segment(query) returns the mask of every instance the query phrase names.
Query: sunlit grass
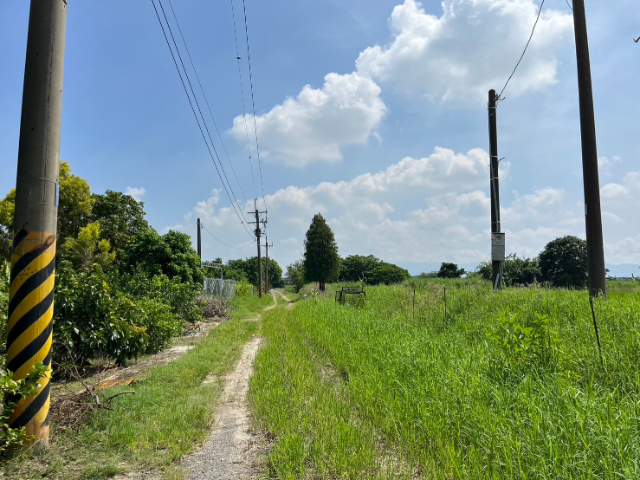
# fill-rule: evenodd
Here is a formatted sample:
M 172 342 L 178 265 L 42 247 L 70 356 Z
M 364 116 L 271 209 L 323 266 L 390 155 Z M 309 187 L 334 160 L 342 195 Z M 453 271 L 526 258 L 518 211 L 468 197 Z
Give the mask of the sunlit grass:
M 292 311 L 277 310 L 266 316 L 263 331 L 268 346 L 259 353 L 251 391 L 258 422 L 278 439 L 270 460 L 272 476 L 297 479 L 299 474 L 355 478 L 390 474 L 382 467 L 397 458 L 428 478 L 640 478 L 640 376 L 636 371 L 640 356 L 640 295 L 612 288 L 609 301 L 595 301 L 603 352 L 604 369 L 600 363 L 588 299 L 585 291 L 558 291 L 539 288 L 504 290 L 494 295 L 488 283 L 426 282 L 417 285 L 414 320 L 413 286 L 367 288 L 368 304 L 364 309 L 340 306 L 327 298 L 298 302 Z M 340 432 L 349 432 L 342 448 L 327 448 Z M 510 329 L 525 338 L 506 344 Z M 447 291 L 447 316 L 444 312 L 444 287 Z
M 234 319 L 222 323 L 208 334 L 207 338 L 182 357 L 166 365 L 154 367 L 130 386 L 106 389 L 101 392 L 103 399 L 122 391 L 136 391 L 131 395 L 123 395 L 112 400 L 112 411 L 96 410 L 80 430 L 73 432 L 59 430 L 53 423 L 50 450 L 35 456 L 23 456 L 4 460 L 3 467 L 6 477 L 0 473 L 0 478 L 105 479 L 124 471 L 137 472 L 151 470 L 166 472 L 168 478 L 181 478 L 182 473 L 176 462 L 180 457 L 196 448 L 206 437 L 211 427 L 215 404 L 222 390 L 222 382 L 211 382 L 203 385 L 202 381 L 211 373 L 220 378 L 233 368 L 246 342 L 258 332 L 258 322 L 239 321 L 238 317 L 257 317 L 267 300 L 256 301 L 249 299 L 235 301 Z

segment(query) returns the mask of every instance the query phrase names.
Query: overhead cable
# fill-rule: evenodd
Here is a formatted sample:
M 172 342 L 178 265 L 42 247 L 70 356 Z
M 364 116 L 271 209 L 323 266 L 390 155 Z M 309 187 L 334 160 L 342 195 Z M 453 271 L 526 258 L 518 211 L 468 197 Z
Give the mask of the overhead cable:
M 210 116 L 212 120 L 229 164 L 232 170 L 237 183 L 246 202 L 248 202 L 248 199 L 239 180 L 232 162 L 230 158 L 214 117 L 196 68 L 191 55 L 185 38 L 182 31 L 171 0 L 169 0 L 170 7 L 184 45 L 192 68 L 194 72 L 208 110 Z
M 261 188 L 264 206 L 265 210 L 267 210 L 266 199 L 264 192 L 264 185 L 261 164 L 259 145 L 258 139 L 257 118 L 256 114 L 254 93 L 251 58 L 248 25 L 246 4 L 246 0 L 243 0 L 243 5 L 245 28 L 247 47 L 247 58 L 249 70 L 250 84 L 253 111 L 254 127 L 254 131 L 255 137 L 257 158 L 259 167 Z
M 192 99 L 188 92 L 182 73 L 179 67 L 162 21 L 154 0 L 151 1 L 155 12 L 171 55 L 185 93 L 187 97 L 193 114 L 210 156 L 213 162 L 224 189 L 228 197 L 236 215 L 247 233 L 253 238 L 253 235 L 246 226 L 246 217 L 243 222 L 244 215 L 239 213 L 236 203 L 233 200 L 220 172 L 216 158 L 211 150 L 211 147 L 216 148 L 213 144 L 210 146 L 205 135 L 200 119 L 195 110 Z M 162 9 L 161 0 L 158 1 Z M 177 45 L 174 38 L 174 42 L 177 50 Z M 185 77 L 187 75 L 185 70 Z M 196 98 L 193 99 L 197 102 Z M 168 25 L 170 31 L 170 26 Z
M 251 153 L 251 147 L 248 129 L 248 124 L 246 116 L 246 112 L 244 90 L 241 66 L 241 58 L 239 52 L 236 21 L 235 16 L 234 0 L 230 0 L 233 23 L 236 54 L 236 60 L 238 69 L 240 88 L 240 93 L 243 112 L 243 116 L 247 143 L 247 151 L 249 154 L 249 162 L 251 169 L 255 199 L 258 195 L 255 181 L 255 177 Z
M 502 95 L 507 87 L 507 86 L 514 75 L 517 69 L 525 55 L 533 36 L 538 22 L 540 18 L 542 9 L 545 2 L 545 0 L 542 0 L 539 8 L 536 20 L 534 24 L 529 38 L 526 44 L 523 52 L 514 68 L 512 72 L 501 91 L 497 96 L 497 100 L 501 100 L 503 99 Z

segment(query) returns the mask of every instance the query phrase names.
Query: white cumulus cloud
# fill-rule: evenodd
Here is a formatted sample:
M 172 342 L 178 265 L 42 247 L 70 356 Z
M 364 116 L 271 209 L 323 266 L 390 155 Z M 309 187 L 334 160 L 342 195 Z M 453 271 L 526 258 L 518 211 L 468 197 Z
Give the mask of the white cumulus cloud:
M 127 187 L 125 191 L 125 194 L 130 196 L 136 200 L 137 201 L 141 201 L 145 194 L 147 193 L 145 188 L 139 187 Z
M 422 93 L 436 100 L 443 101 L 479 103 L 486 100 L 488 90 L 493 88 L 499 91 L 522 53 L 536 19 L 538 6 L 533 0 L 444 0 L 442 4 L 443 12 L 440 17 L 426 13 L 421 4 L 415 0 L 405 0 L 403 4 L 395 7 L 389 21 L 389 27 L 393 35 L 392 43 L 385 47 L 377 45 L 366 49 L 359 56 L 356 63 L 358 73 L 395 86 L 398 90 L 410 93 Z M 517 95 L 530 90 L 538 90 L 556 81 L 558 51 L 572 36 L 572 16 L 549 8 L 543 11 L 527 53 L 509 87 L 509 95 Z
M 380 98 L 381 88 L 372 80 L 355 73 L 342 75 L 330 72 L 325 78 L 323 87 L 318 90 L 307 84 L 296 98 L 288 98 L 280 105 L 276 106 L 266 114 L 257 116 L 257 125 L 264 157 L 293 166 L 302 166 L 315 161 L 337 161 L 342 159 L 341 148 L 346 145 L 363 144 L 367 142 L 387 111 L 387 107 Z M 234 120 L 231 132 L 239 142 L 246 138 L 244 116 L 238 116 Z M 248 114 L 246 119 L 253 126 L 254 117 Z

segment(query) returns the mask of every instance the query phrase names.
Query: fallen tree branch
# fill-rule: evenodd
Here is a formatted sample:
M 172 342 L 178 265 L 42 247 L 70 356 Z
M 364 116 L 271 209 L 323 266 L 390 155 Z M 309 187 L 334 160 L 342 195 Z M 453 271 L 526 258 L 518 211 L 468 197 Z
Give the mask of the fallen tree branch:
M 128 394 L 134 394 L 137 392 L 133 391 L 124 391 L 113 395 L 110 397 L 106 399 L 105 404 L 106 402 L 109 406 L 110 404 L 110 402 L 115 398 L 121 395 Z

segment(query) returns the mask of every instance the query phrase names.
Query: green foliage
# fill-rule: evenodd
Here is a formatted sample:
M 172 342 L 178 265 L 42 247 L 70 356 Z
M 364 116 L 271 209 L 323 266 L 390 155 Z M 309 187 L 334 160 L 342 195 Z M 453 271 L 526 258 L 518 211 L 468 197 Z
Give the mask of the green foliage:
M 366 280 L 366 284 L 375 285 L 383 284 L 388 285 L 400 283 L 410 278 L 409 272 L 395 265 L 384 262 L 380 262 L 369 274 Z
M 110 252 L 111 248 L 109 241 L 101 238 L 101 226 L 99 222 L 95 221 L 81 228 L 77 238 L 67 237 L 64 244 L 60 247 L 60 258 L 69 260 L 78 271 L 84 271 L 91 267 L 94 263 L 100 265 L 104 271 L 112 265 L 115 260 L 115 253 Z
M 186 234 L 174 231 L 170 231 L 162 237 L 154 229 L 150 228 L 138 232 L 134 235 L 125 250 L 123 257 L 123 270 L 129 273 L 139 270 L 150 276 L 164 274 L 170 278 L 179 277 L 183 282 L 201 286 L 204 276 L 197 253 L 192 247 L 190 237 Z
M 497 351 L 501 351 L 504 364 L 502 371 L 503 378 L 514 374 L 522 375 L 534 369 L 539 373 L 550 366 L 552 357 L 552 337 L 555 341 L 556 333 L 550 329 L 550 317 L 536 313 L 523 324 L 517 315 L 508 310 L 498 315 L 496 330 L 488 335 L 497 345 Z
M 430 279 L 437 278 L 438 274 L 437 276 L 438 272 L 437 271 L 433 271 L 431 272 L 422 272 L 418 277 L 418 278 L 423 279 Z
M 90 187 L 87 181 L 71 173 L 71 169 L 69 163 L 65 161 L 61 161 L 59 175 L 59 196 L 58 213 L 57 232 L 60 242 L 68 237 L 76 237 L 81 229 L 89 223 L 93 204 Z
M 236 282 L 236 295 L 239 297 L 243 297 L 252 296 L 252 293 L 253 287 L 250 283 L 243 281 L 239 281 L 241 282 Z
M 69 163 L 61 160 L 59 175 L 59 195 L 57 228 L 58 240 L 61 245 L 66 238 L 75 238 L 83 227 L 89 223 L 93 202 L 88 182 L 80 177 L 72 174 Z M 0 202 L 0 248 L 5 258 L 9 258 L 7 248 L 10 248 L 10 242 L 13 236 L 13 221 L 15 209 L 15 203 L 16 193 L 14 188 Z
M 542 280 L 539 263 L 537 258 L 528 258 L 524 257 L 520 258 L 514 253 L 507 256 L 503 264 L 503 279 L 506 285 L 530 285 Z M 492 276 L 492 264 L 489 260 L 479 264 L 476 269 L 476 273 L 486 280 L 491 280 Z
M 400 286 L 368 288 L 366 309 L 344 308 L 327 296 L 299 302 L 291 309 L 275 309 L 264 315 L 262 333 L 266 342 L 256 358 L 250 393 L 257 423 L 276 437 L 267 461 L 275 478 L 370 478 L 412 478 L 416 471 L 429 478 L 463 479 L 640 478 L 638 416 L 640 387 L 636 367 L 640 361 L 639 296 L 628 292 L 610 290 L 608 301 L 596 301 L 605 368 L 600 363 L 588 300 L 583 292 L 532 288 L 506 288 L 494 294 L 489 283 L 454 280 L 428 280 L 416 288 L 415 319 L 413 315 L 413 290 Z M 443 286 L 447 286 L 447 320 L 443 311 Z
M 287 266 L 287 272 L 286 277 L 289 283 L 293 285 L 297 294 L 300 290 L 305 284 L 304 264 L 302 260 L 299 260 Z
M 9 297 L 10 275 L 10 266 L 8 261 L 0 262 L 0 345 L 3 346 L 6 344 L 7 334 L 8 310 L 9 303 L 8 299 Z
M 93 204 L 91 215 L 92 222 L 99 221 L 101 228 L 101 237 L 109 241 L 109 242 L 119 264 L 126 248 L 131 238 L 139 232 L 150 228 L 145 218 L 144 203 L 137 201 L 128 195 L 108 190 L 103 194 L 92 194 Z
M 129 358 L 136 358 L 146 350 L 149 344 L 149 337 L 144 326 L 145 321 L 135 303 L 110 286 L 106 275 L 98 265 L 94 265 L 84 272 L 76 272 L 69 262 L 61 262 L 58 270 L 53 335 L 56 346 L 53 350 L 54 359 L 62 364 L 81 364 L 86 360 L 102 356 L 114 359 L 119 364 L 125 364 Z
M 326 282 L 336 281 L 340 272 L 340 258 L 338 254 L 338 247 L 332 231 L 320 213 L 313 217 L 312 222 L 306 234 L 304 245 L 305 245 L 304 259 L 305 277 L 307 281 L 315 281 L 319 283 L 320 290 L 324 292 Z
M 15 410 L 17 402 L 17 398 L 29 397 L 35 395 L 40 386 L 39 381 L 45 374 L 47 369 L 41 362 L 34 365 L 25 379 L 15 379 L 12 372 L 5 369 L 3 360 L 0 369 L 0 398 L 5 399 L 4 403 L 0 409 L 0 456 L 14 448 L 25 445 L 29 438 L 24 427 L 19 429 L 9 428 L 8 421 L 11 415 Z
M 4 259 L 9 260 L 11 251 L 13 235 L 13 219 L 15 207 L 15 187 L 6 195 L 4 199 L 0 200 L 0 260 Z
M 551 282 L 554 286 L 561 287 L 584 287 L 587 281 L 587 252 L 586 241 L 573 236 L 565 236 L 554 240 L 548 243 L 539 255 L 539 264 L 541 273 L 544 280 Z
M 442 278 L 458 278 L 465 273 L 464 269 L 458 269 L 457 264 L 451 263 L 443 262 L 437 274 L 437 277 Z
M 136 302 L 147 299 L 162 301 L 170 307 L 172 313 L 179 322 L 186 321 L 193 323 L 202 319 L 201 311 L 196 302 L 196 298 L 200 293 L 202 286 L 190 283 L 183 283 L 179 277 L 170 278 L 165 275 L 148 276 L 140 269 L 131 275 L 126 274 L 112 275 L 110 280 L 117 288 Z
M 367 256 L 357 255 L 350 255 L 343 259 L 342 258 L 339 280 L 342 282 L 358 282 L 364 279 L 368 283 L 369 278 L 375 268 L 380 265 L 381 260 L 372 255 Z
M 243 281 L 247 281 L 258 288 L 258 261 L 257 256 L 244 259 L 229 260 L 225 268 L 225 278 Z M 269 259 L 269 282 L 272 287 L 278 287 L 283 286 L 282 269 L 274 259 Z M 262 256 L 262 261 L 263 275 L 266 275 L 266 258 Z

